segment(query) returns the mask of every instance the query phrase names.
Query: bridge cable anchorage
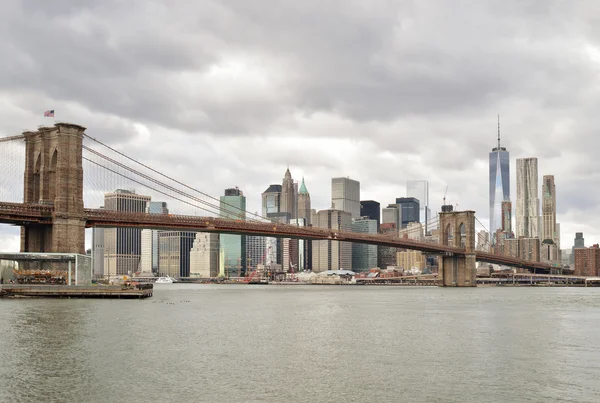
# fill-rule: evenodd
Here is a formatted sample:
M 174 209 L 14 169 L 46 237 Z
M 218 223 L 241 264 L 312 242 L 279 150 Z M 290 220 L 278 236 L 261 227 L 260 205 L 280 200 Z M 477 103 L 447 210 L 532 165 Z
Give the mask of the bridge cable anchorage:
M 113 148 L 91 136 L 85 133 L 84 132 L 84 136 L 97 143 L 103 146 L 129 160 L 167 179 L 172 181 L 181 186 L 198 193 L 217 202 L 221 203 L 220 199 L 218 199 L 210 195 L 192 187 L 181 182 L 167 175 L 162 173 L 139 161 Z M 243 212 L 247 214 L 269 222 L 273 221 L 267 217 L 245 210 L 244 210 L 239 207 L 224 202 L 223 204 L 227 206 Z

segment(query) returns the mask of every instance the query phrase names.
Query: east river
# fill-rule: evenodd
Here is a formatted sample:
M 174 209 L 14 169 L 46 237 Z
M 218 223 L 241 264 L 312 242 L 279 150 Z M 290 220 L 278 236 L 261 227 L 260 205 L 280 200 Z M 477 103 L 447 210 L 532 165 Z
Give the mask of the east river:
M 146 300 L 80 300 L 24 299 L 0 300 L 0 402 L 397 402 L 600 402 L 600 288 L 499 288 L 455 289 L 403 287 L 191 285 L 171 284 L 156 286 L 154 297 Z

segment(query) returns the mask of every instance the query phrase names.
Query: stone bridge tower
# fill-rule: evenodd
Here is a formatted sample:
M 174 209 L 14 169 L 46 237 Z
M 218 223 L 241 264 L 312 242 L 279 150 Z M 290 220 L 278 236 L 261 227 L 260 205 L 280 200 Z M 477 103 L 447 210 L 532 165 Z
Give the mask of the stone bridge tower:
M 37 132 L 24 132 L 26 148 L 24 183 L 24 203 L 44 204 L 53 206 L 52 225 L 26 225 L 21 228 L 21 252 L 44 252 L 85 253 L 84 237 L 85 223 L 83 212 L 83 187 L 82 144 L 84 127 L 74 124 L 58 123 L 51 127 L 41 127 Z
M 465 255 L 443 255 L 439 257 L 439 277 L 441 286 L 452 286 L 461 287 L 476 286 L 475 226 L 475 211 L 463 211 L 461 212 L 443 212 L 439 213 L 440 228 L 440 244 L 450 246 L 457 247 L 465 249 Z

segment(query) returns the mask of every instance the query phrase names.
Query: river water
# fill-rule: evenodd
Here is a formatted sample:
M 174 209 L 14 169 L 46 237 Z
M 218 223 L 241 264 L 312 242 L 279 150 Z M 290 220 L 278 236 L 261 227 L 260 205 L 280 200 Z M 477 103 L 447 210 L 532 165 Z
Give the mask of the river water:
M 0 402 L 433 402 L 600 402 L 600 288 L 491 288 L 459 289 L 397 287 L 193 285 L 157 285 L 153 298 L 145 300 L 68 300 L 26 299 L 0 300 Z

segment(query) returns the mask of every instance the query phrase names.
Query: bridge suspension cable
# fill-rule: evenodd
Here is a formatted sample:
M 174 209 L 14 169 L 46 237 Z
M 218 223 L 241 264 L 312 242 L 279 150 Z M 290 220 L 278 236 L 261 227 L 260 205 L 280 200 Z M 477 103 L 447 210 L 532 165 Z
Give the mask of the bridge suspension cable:
M 230 213 L 229 208 L 240 211 L 240 213 L 234 214 L 240 217 L 244 214 L 256 217 L 260 222 L 261 220 L 271 222 L 272 220 L 259 214 L 251 212 L 229 203 L 223 202 L 219 199 L 183 183 L 167 175 L 162 173 L 147 165 L 121 152 L 89 135 L 84 133 L 85 137 L 97 143 L 115 153 L 129 160 L 134 163 L 139 165 L 183 187 L 193 191 L 207 198 L 219 203 L 218 211 L 222 211 L 220 205 L 228 206 L 228 213 Z M 131 168 L 127 167 L 127 169 L 138 174 L 138 172 Z M 193 198 L 193 196 L 186 193 L 187 197 Z M 105 156 L 101 153 L 97 153 L 101 156 Z M 169 185 L 161 184 L 165 187 Z M 212 207 L 216 207 L 214 203 Z M 204 201 L 203 201 L 203 203 L 209 203 Z

